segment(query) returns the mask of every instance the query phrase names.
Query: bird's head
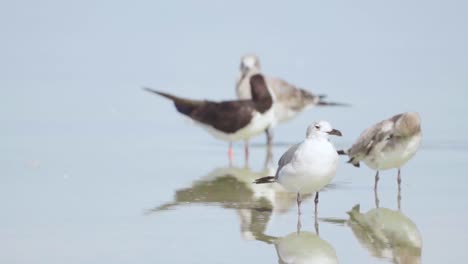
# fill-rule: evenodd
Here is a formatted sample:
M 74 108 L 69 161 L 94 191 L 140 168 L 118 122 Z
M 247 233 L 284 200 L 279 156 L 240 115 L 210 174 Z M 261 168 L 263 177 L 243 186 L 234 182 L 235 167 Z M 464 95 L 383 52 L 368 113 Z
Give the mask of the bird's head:
M 318 121 L 320 122 L 315 122 L 308 127 L 306 135 L 307 138 L 316 137 L 324 137 L 328 138 L 329 134 L 330 135 L 342 136 L 342 133 L 338 130 L 333 128 L 331 124 L 329 122 L 325 121 Z
M 259 59 L 256 55 L 252 54 L 250 54 L 242 56 L 240 66 L 240 71 L 244 74 L 253 70 L 260 70 L 260 64 Z
M 395 125 L 395 134 L 401 136 L 411 136 L 421 131 L 421 120 L 419 114 L 416 112 L 407 112 L 402 114 L 400 118 L 396 120 Z

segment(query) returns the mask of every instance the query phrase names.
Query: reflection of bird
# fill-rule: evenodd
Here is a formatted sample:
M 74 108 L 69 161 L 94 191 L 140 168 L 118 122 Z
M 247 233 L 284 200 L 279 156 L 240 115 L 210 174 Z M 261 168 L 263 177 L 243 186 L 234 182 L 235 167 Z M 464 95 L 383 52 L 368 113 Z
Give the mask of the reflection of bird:
M 173 101 L 177 110 L 190 118 L 198 125 L 205 129 L 216 138 L 230 142 L 229 153 L 229 157 L 232 158 L 232 141 L 244 140 L 246 144 L 251 137 L 261 133 L 270 125 L 273 120 L 273 100 L 263 77 L 264 76 L 258 74 L 251 77 L 249 81 L 249 85 L 252 95 L 252 99 L 247 100 L 229 101 L 216 102 L 203 100 L 194 100 L 181 98 L 176 96 L 146 88 L 147 91 L 152 92 L 167 98 Z M 248 157 L 248 149 L 246 146 L 246 160 Z
M 338 259 L 334 248 L 327 242 L 314 233 L 301 231 L 292 233 L 275 241 L 275 246 L 280 264 L 284 264 L 295 263 L 299 264 L 306 263 L 314 263 L 327 264 L 338 263 Z
M 315 223 L 316 233 L 301 231 L 301 216 L 298 214 L 297 223 L 297 231 L 283 237 L 274 237 L 262 234 L 256 239 L 270 244 L 274 244 L 280 264 L 291 264 L 314 263 L 327 264 L 338 263 L 338 259 L 334 248 L 327 242 L 319 237 L 319 231 L 317 219 L 315 217 Z M 268 239 L 257 239 L 259 237 Z
M 286 152 L 283 155 L 279 161 L 277 171 L 275 176 L 264 177 L 256 180 L 255 183 L 264 183 L 277 182 L 290 191 L 297 193 L 297 197 L 298 213 L 300 214 L 301 195 L 315 192 L 315 212 L 317 213 L 318 194 L 321 189 L 331 182 L 336 173 L 338 162 L 338 155 L 333 145 L 328 138 L 329 135 L 336 135 L 341 136 L 341 132 L 335 129 L 326 121 L 320 121 L 309 126 L 306 135 L 306 139 L 302 142 L 293 146 Z
M 272 127 L 277 123 L 288 121 L 296 116 L 301 112 L 316 105 L 345 105 L 345 104 L 326 102 L 322 99 L 326 96 L 320 95 L 316 95 L 295 86 L 281 79 L 265 76 L 266 82 L 273 93 L 273 96 L 275 100 L 274 107 L 274 112 L 275 118 Z M 251 77 L 261 72 L 259 58 L 255 55 L 246 55 L 241 58 L 240 71 L 240 76 L 236 84 L 236 91 L 239 99 L 248 99 L 252 98 L 249 82 Z M 270 128 L 267 132 L 268 144 L 271 144 L 272 138 L 272 132 Z
M 422 136 L 421 131 L 419 114 L 415 112 L 406 112 L 382 121 L 367 129 L 362 133 L 354 145 L 348 151 L 339 151 L 340 154 L 347 154 L 350 158 L 348 162 L 357 167 L 360 165 L 360 161 L 364 161 L 365 164 L 376 171 L 374 189 L 376 193 L 377 185 L 379 178 L 379 170 L 385 170 L 394 168 L 398 168 L 398 185 L 400 190 L 401 177 L 400 176 L 400 168 L 410 159 L 414 156 L 420 145 Z
M 191 187 L 182 189 L 175 191 L 175 200 L 152 209 L 148 212 L 157 212 L 175 208 L 183 205 L 200 203 L 205 205 L 214 204 L 227 209 L 235 209 L 239 216 L 242 236 L 246 239 L 254 239 L 267 242 L 271 241 L 271 237 L 264 234 L 267 225 L 270 219 L 272 214 L 285 213 L 294 203 L 295 199 L 295 195 L 287 192 L 279 185 L 255 185 L 251 184 L 254 179 L 267 175 L 268 171 L 258 173 L 254 172 L 247 168 L 241 168 L 230 167 L 215 169 L 203 178 L 193 183 Z
M 416 225 L 406 216 L 399 211 L 396 211 L 385 208 L 375 208 L 366 213 L 360 213 L 360 208 L 357 204 L 349 213 L 349 219 L 347 223 L 351 228 L 354 234 L 361 244 L 368 249 L 373 256 L 381 258 L 391 259 L 393 263 L 406 264 L 411 264 L 420 263 L 422 244 L 422 239 Z

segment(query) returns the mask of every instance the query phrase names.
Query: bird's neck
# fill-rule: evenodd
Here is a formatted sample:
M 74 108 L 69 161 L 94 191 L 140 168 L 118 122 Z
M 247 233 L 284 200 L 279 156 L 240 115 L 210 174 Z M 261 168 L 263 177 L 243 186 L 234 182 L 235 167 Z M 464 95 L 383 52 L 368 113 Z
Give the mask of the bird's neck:
M 329 141 L 328 137 L 324 137 L 323 135 L 312 134 L 307 136 L 306 141 L 310 142 L 315 141 L 313 142 L 318 141 L 325 141 L 323 142 L 327 141 L 327 142 Z
M 261 70 L 258 68 L 252 68 L 246 71 L 242 71 L 240 72 L 240 76 L 239 80 L 241 81 L 255 74 L 261 73 Z
M 267 112 L 272 107 L 273 103 L 273 98 L 268 87 L 264 76 L 260 74 L 256 74 L 251 76 L 250 81 L 252 100 L 255 105 L 255 108 L 258 112 L 263 113 Z

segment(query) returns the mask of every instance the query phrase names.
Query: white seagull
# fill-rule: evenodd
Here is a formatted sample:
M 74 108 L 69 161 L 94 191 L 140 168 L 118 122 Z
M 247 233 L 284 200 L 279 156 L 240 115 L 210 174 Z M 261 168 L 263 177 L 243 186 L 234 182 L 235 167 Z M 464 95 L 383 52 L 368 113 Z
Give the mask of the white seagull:
M 324 106 L 346 106 L 346 104 L 323 101 L 324 95 L 317 95 L 289 83 L 281 79 L 268 76 L 264 76 L 267 84 L 272 94 L 274 101 L 274 119 L 269 129 L 265 131 L 267 135 L 267 141 L 270 146 L 272 142 L 272 128 L 279 123 L 285 122 L 295 117 L 304 110 L 311 108 L 317 105 Z M 249 79 L 254 75 L 261 74 L 261 68 L 259 59 L 256 55 L 250 54 L 242 56 L 240 67 L 240 75 L 236 83 L 236 92 L 239 99 L 250 99 L 251 95 L 249 83 Z
M 216 102 L 205 100 L 195 100 L 178 97 L 167 93 L 145 88 L 146 91 L 151 92 L 170 99 L 174 104 L 178 112 L 188 117 L 198 125 L 207 130 L 210 134 L 219 139 L 230 142 L 228 153 L 230 161 L 232 158 L 232 141 L 244 140 L 247 147 L 250 138 L 263 132 L 271 123 L 273 119 L 273 99 L 262 75 L 258 74 L 252 76 L 249 80 L 249 86 L 252 94 L 252 98 L 247 100 L 237 100 Z M 246 162 L 248 159 L 248 149 L 246 146 L 245 153 Z
M 333 128 L 329 122 L 325 121 L 321 121 L 308 126 L 306 134 L 306 139 L 302 142 L 291 147 L 283 154 L 278 163 L 278 168 L 275 176 L 270 176 L 257 179 L 254 184 L 277 182 L 283 186 L 286 190 L 297 193 L 297 198 L 298 214 L 301 214 L 300 204 L 302 200 L 301 195 L 315 192 L 315 214 L 317 217 L 317 207 L 320 190 L 332 181 L 336 173 L 338 162 L 338 154 L 334 146 L 329 140 L 329 135 L 333 135 L 342 136 L 341 132 Z
M 348 162 L 357 167 L 361 166 L 359 161 L 363 161 L 367 166 L 376 171 L 374 189 L 377 193 L 377 186 L 379 178 L 379 171 L 395 168 L 398 168 L 398 186 L 399 192 L 401 181 L 400 170 L 403 165 L 414 156 L 419 148 L 422 137 L 419 113 L 413 112 L 406 112 L 394 116 L 388 119 L 382 121 L 365 130 L 350 149 L 346 151 L 339 151 L 339 154 L 346 154 L 350 158 Z M 376 204 L 378 199 L 376 198 Z

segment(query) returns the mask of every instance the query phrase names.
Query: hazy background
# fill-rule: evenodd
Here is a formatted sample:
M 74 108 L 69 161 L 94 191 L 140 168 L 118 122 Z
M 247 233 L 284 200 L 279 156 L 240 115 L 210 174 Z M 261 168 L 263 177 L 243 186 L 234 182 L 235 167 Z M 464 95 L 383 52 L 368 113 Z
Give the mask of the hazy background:
M 167 101 L 143 92 L 140 87 L 148 86 L 191 98 L 232 99 L 241 55 L 252 52 L 259 55 L 264 72 L 284 79 L 315 92 L 328 94 L 330 100 L 352 103 L 352 108 L 322 108 L 313 110 L 276 129 L 275 142 L 293 143 L 302 139 L 307 125 L 318 119 L 326 119 L 343 132 L 345 137 L 333 140 L 341 147 L 347 146 L 369 125 L 400 112 L 411 110 L 421 112 L 424 132 L 423 150 L 408 167 L 408 174 L 417 174 L 410 188 L 413 192 L 425 192 L 407 203 L 410 208 L 428 207 L 425 212 L 412 211 L 423 226 L 422 236 L 432 250 L 423 250 L 424 263 L 446 261 L 447 237 L 452 239 L 466 231 L 468 198 L 465 194 L 468 126 L 466 122 L 468 81 L 468 3 L 463 1 L 238 1 L 4 1 L 0 3 L 0 150 L 0 247 L 0 261 L 7 263 L 97 263 L 160 262 L 242 262 L 242 251 L 257 263 L 258 246 L 241 243 L 237 224 L 226 228 L 228 219 L 218 219 L 219 209 L 193 207 L 159 217 L 144 217 L 142 211 L 170 199 L 175 189 L 186 186 L 218 166 L 226 166 L 226 143 L 215 140 L 202 130 L 187 124 Z M 368 169 L 354 170 L 343 164 L 344 181 L 353 183 L 357 173 L 366 174 L 359 189 L 371 205 L 372 172 Z M 231 231 L 239 241 L 224 242 L 198 235 L 182 236 L 196 229 L 206 235 Z M 231 245 L 233 259 L 219 261 L 227 254 L 203 252 L 201 246 Z M 258 146 L 253 152 L 251 166 L 259 169 L 263 163 L 264 150 Z M 362 251 L 362 259 L 346 260 L 355 257 L 351 249 L 348 255 L 341 257 L 337 247 L 341 263 L 361 262 L 369 257 Z M 449 259 L 454 260 L 467 256 L 460 243 Z M 294 209 L 289 213 L 290 222 L 281 225 L 286 231 L 293 231 L 295 214 Z M 344 216 L 351 203 L 333 211 L 332 216 Z M 437 232 L 433 224 L 442 224 L 448 229 L 428 236 L 425 232 Z M 395 180 L 391 175 L 386 183 L 393 196 Z M 448 213 L 443 220 L 434 216 L 439 209 Z M 275 158 L 279 157 L 286 147 L 275 148 Z M 235 151 L 242 166 L 240 143 Z M 342 234 L 337 234 L 336 242 L 347 241 Z M 269 262 L 276 261 L 272 248 L 269 257 Z M 179 241 L 168 249 L 167 240 Z M 190 252 L 181 255 L 179 245 Z M 263 134 L 255 142 L 264 143 Z M 443 251 L 427 257 L 427 252 Z M 349 243 L 359 244 L 350 237 Z

